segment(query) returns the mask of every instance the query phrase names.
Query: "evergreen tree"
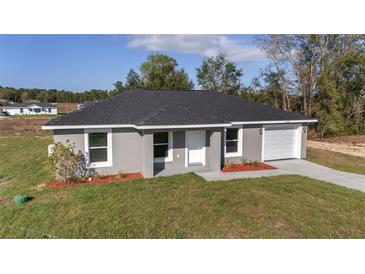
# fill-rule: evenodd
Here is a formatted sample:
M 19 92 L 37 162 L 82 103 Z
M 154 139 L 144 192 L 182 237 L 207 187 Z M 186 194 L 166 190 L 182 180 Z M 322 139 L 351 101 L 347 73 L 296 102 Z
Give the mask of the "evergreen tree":
M 126 80 L 126 85 L 125 85 L 127 89 L 134 89 L 143 88 L 143 85 L 140 77 L 139 74 L 132 69 L 130 69 L 127 75 Z

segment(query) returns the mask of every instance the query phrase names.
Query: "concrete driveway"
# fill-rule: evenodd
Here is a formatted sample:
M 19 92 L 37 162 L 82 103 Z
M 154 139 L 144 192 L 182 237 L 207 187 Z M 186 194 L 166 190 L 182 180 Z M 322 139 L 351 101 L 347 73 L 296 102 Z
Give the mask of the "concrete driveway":
M 195 173 L 208 181 L 216 181 L 238 179 L 255 178 L 285 175 L 299 175 L 331 183 L 365 192 L 365 175 L 361 175 L 339 171 L 304 160 L 293 159 L 267 162 L 268 164 L 278 169 L 258 171 L 234 172 L 226 173 L 219 171 L 207 171 L 197 172 Z
M 365 175 L 362 175 L 339 171 L 326 167 L 304 160 L 295 159 L 293 160 L 288 160 L 276 161 L 268 162 L 270 165 L 288 173 L 300 175 L 319 180 L 358 190 L 365 192 Z

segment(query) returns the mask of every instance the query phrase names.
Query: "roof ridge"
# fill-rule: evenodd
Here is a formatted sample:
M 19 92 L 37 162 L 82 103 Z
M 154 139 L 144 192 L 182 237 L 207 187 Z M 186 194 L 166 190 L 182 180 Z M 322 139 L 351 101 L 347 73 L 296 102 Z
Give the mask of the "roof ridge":
M 125 92 L 130 92 L 147 91 L 159 91 L 176 92 L 184 91 L 197 92 L 217 92 L 219 91 L 211 90 L 204 90 L 191 89 L 193 90 L 187 89 L 162 89 L 144 88 L 134 88 L 130 89 L 127 89 Z M 121 92 L 121 93 L 117 95 L 119 95 L 125 93 L 123 92 Z

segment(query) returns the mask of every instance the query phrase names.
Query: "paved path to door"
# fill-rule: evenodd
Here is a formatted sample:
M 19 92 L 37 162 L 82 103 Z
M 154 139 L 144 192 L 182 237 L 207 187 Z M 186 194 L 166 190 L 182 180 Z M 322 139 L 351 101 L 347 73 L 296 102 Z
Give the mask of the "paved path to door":
M 266 177 L 276 176 L 283 175 L 290 175 L 294 173 L 292 173 L 287 171 L 276 169 L 272 169 L 274 170 L 253 171 L 237 172 L 230 172 L 214 171 L 210 171 L 196 172 L 196 174 L 204 178 L 205 180 L 210 181 L 221 181 L 237 179 L 255 178 Z
M 329 168 L 305 160 L 301 160 L 292 160 L 274 161 L 267 163 L 278 169 L 273 170 L 257 171 L 224 173 L 219 171 L 215 172 L 197 172 L 197 174 L 208 181 L 228 180 L 237 179 L 254 178 L 283 175 L 300 175 L 319 180 L 358 190 L 365 192 L 365 175 L 361 175 L 339 171 Z

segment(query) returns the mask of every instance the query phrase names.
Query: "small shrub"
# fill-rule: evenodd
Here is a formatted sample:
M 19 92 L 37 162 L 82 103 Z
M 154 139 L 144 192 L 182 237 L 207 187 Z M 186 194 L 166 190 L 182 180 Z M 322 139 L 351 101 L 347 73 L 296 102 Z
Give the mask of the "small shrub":
M 117 177 L 121 179 L 125 177 L 127 175 L 125 174 L 121 171 L 119 171 Z
M 102 174 L 96 173 L 95 176 L 96 178 L 101 179 L 105 178 L 107 176 Z
M 85 156 L 79 150 L 76 154 L 73 150 L 72 146 L 68 140 L 67 140 L 65 144 L 59 142 L 54 145 L 51 155 L 48 158 L 48 166 L 52 171 L 56 173 L 56 178 L 63 182 L 78 182 L 88 174 L 88 169 L 87 169 Z
M 259 162 L 255 160 L 256 161 L 252 161 L 252 165 L 255 166 L 259 166 L 260 163 Z
M 233 163 L 228 161 L 226 161 L 225 164 L 225 168 L 229 169 L 233 168 Z
M 243 157 L 241 157 L 240 162 L 241 165 L 246 165 L 247 161 L 247 159 Z

